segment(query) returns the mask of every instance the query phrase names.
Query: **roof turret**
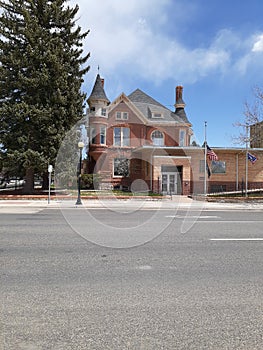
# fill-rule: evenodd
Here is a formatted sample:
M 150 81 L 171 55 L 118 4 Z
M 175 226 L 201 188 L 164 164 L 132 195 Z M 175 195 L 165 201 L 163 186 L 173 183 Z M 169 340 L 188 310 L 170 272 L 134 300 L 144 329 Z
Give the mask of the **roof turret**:
M 110 100 L 108 99 L 104 90 L 104 79 L 101 79 L 100 75 L 98 73 L 96 79 L 96 80 L 91 93 L 87 101 L 88 101 L 89 105 L 91 105 L 93 101 L 98 100 L 100 100 L 107 103 L 108 105 L 110 102 Z

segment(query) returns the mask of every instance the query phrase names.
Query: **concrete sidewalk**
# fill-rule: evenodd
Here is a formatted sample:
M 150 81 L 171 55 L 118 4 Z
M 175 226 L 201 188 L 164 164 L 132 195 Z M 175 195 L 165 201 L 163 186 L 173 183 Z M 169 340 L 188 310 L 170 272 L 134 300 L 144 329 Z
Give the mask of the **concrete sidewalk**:
M 257 202 L 239 202 L 235 203 L 223 202 L 211 202 L 196 200 L 190 198 L 186 196 L 173 196 L 160 199 L 156 199 L 152 197 L 133 198 L 129 197 L 125 199 L 111 198 L 106 198 L 104 197 L 96 199 L 82 199 L 82 205 L 76 205 L 76 199 L 66 199 L 52 198 L 49 204 L 47 199 L 42 199 L 34 200 L 30 199 L 4 200 L 0 200 L 0 213 L 25 212 L 37 212 L 46 209 L 68 209 L 72 208 L 103 209 L 124 208 L 131 209 L 131 208 L 138 209 L 174 209 L 211 210 L 263 210 L 263 203 Z

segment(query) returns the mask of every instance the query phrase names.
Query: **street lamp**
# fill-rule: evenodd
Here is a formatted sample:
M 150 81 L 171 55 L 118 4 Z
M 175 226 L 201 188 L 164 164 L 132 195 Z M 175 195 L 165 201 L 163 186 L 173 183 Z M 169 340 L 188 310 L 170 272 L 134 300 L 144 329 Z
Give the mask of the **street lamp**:
M 79 154 L 79 166 L 77 176 L 78 174 L 78 195 L 76 203 L 76 205 L 80 205 L 82 204 L 81 197 L 81 176 L 82 160 L 82 152 L 84 145 L 84 143 L 82 142 L 78 142 Z

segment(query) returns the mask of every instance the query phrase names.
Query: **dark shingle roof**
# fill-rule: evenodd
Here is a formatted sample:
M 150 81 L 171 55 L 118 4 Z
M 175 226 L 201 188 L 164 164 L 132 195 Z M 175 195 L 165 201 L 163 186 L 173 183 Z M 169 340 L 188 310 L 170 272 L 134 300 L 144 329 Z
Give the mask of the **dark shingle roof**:
M 106 95 L 106 94 L 103 87 L 101 79 L 99 73 L 96 78 L 96 80 L 91 93 L 88 99 L 88 101 L 93 99 L 97 99 L 104 100 L 108 102 L 110 102 Z
M 176 108 L 176 110 L 173 114 L 175 118 L 176 118 L 176 117 L 181 119 L 182 121 L 186 123 L 190 123 L 185 112 L 184 108 Z
M 139 89 L 136 89 L 135 91 L 131 93 L 128 97 L 132 102 L 136 102 L 150 104 L 158 106 L 165 108 L 165 107 L 148 95 Z
M 173 122 L 175 121 L 181 123 L 189 123 L 184 108 L 177 108 L 175 113 L 173 112 L 145 93 L 139 89 L 137 89 L 128 96 L 129 100 L 134 104 L 147 119 L 158 122 L 161 120 L 168 122 Z M 162 118 L 152 118 L 152 113 L 160 113 L 162 116 Z

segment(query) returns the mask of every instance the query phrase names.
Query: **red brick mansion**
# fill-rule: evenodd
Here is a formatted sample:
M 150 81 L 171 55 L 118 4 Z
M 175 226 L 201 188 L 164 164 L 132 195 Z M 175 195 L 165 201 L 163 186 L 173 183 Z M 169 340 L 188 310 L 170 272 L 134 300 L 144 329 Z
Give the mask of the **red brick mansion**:
M 139 89 L 128 95 L 122 93 L 112 102 L 108 99 L 104 89 L 104 81 L 98 74 L 88 101 L 89 106 L 88 115 L 89 144 L 88 157 L 85 166 L 85 172 L 98 175 L 100 179 L 99 188 L 104 189 L 118 188 L 131 190 L 136 192 L 145 191 L 166 194 L 179 194 L 188 195 L 194 193 L 204 193 L 204 182 L 206 182 L 207 192 L 225 191 L 241 189 L 244 184 L 246 173 L 246 151 L 242 148 L 222 148 L 212 147 L 218 156 L 218 160 L 206 159 L 210 171 L 209 178 L 205 172 L 204 148 L 190 145 L 192 133 L 192 125 L 186 115 L 183 97 L 183 86 L 177 86 L 173 112 Z M 257 156 L 257 161 L 253 164 L 248 163 L 248 184 L 250 188 L 263 187 L 263 149 L 254 149 L 250 151 Z

